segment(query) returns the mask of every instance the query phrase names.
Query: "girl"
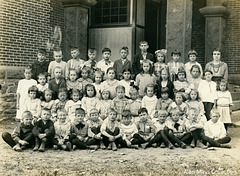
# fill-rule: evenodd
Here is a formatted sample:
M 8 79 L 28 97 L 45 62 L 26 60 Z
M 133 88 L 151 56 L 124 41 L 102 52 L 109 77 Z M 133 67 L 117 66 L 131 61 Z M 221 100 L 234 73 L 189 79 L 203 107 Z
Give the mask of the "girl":
M 41 107 L 44 108 L 50 109 L 52 111 L 53 106 L 54 104 L 54 100 L 52 100 L 52 90 L 48 89 L 46 89 L 43 93 L 43 98 L 41 102 Z
M 165 63 L 166 57 L 166 53 L 167 51 L 163 49 L 161 50 L 159 50 L 155 51 L 155 56 L 156 54 L 157 61 L 154 65 L 154 72 L 156 77 L 159 78 L 160 78 L 160 73 L 163 68 L 167 68 L 167 65 Z
M 109 67 L 107 70 L 107 77 L 106 82 L 105 80 L 102 84 L 102 88 L 105 89 L 109 90 L 110 94 L 110 98 L 112 99 L 116 97 L 116 92 L 115 90 L 118 85 L 119 85 L 119 81 L 115 79 L 116 73 L 116 72 L 113 67 Z
M 200 101 L 199 94 L 198 90 L 194 89 L 193 89 L 190 91 L 189 98 L 186 102 L 187 106 L 188 104 L 188 109 L 193 108 L 194 108 L 198 111 L 196 112 L 199 112 L 198 117 L 200 117 L 205 122 L 207 121 L 206 116 L 203 114 L 205 113 L 203 103 Z
M 156 122 L 155 116 L 157 103 L 158 101 L 157 97 L 154 94 L 154 85 L 152 84 L 148 84 L 145 90 L 146 94 L 143 98 L 142 101 L 142 107 L 146 108 L 148 112 L 150 117 L 151 117 L 154 122 Z
M 173 99 L 174 98 L 174 94 L 173 89 L 174 91 L 174 86 L 172 82 L 170 81 L 169 76 L 169 72 L 167 68 L 164 68 L 161 72 L 161 77 L 158 81 L 157 79 L 157 85 L 158 89 L 157 94 L 157 98 L 160 98 L 161 96 L 161 94 L 162 88 L 167 87 L 169 90 L 169 98 Z
M 95 82 L 93 84 L 96 90 L 96 97 L 99 99 L 101 99 L 101 95 L 100 92 L 102 88 L 103 73 L 100 71 L 95 71 L 94 76 L 94 80 Z
M 169 106 L 167 111 L 168 111 L 170 114 L 173 109 L 177 109 L 179 112 L 180 117 L 181 115 L 181 120 L 185 120 L 186 115 L 188 111 L 188 108 L 186 103 L 184 102 L 183 101 L 184 96 L 183 95 L 181 92 L 177 92 L 175 95 L 175 99 L 174 102 L 172 102 Z
M 77 90 L 82 91 L 82 84 L 78 81 L 77 80 L 77 70 L 72 68 L 69 70 L 69 80 L 66 81 L 67 88 L 68 90 L 73 89 L 79 89 Z
M 197 65 L 193 65 L 190 70 L 190 75 L 192 76 L 187 77 L 187 81 L 188 83 L 193 85 L 195 89 L 198 89 L 199 84 L 202 79 L 201 78 L 201 73 L 200 73 L 201 71 L 199 66 Z
M 173 101 L 173 100 L 169 98 L 169 89 L 167 87 L 163 87 L 161 90 L 161 98 L 158 99 L 157 108 L 157 110 L 167 110 L 169 106 Z
M 220 114 L 220 119 L 224 124 L 226 131 L 231 121 L 231 111 L 230 107 L 233 105 L 232 101 L 232 97 L 230 92 L 227 89 L 227 82 L 225 80 L 221 80 L 221 81 L 218 87 L 217 92 L 217 98 L 215 102 L 217 108 Z
M 21 80 L 19 80 L 16 93 L 17 93 L 17 102 L 16 107 L 17 105 L 17 111 L 16 120 L 20 120 L 22 118 L 22 114 L 25 100 L 28 98 L 28 89 L 33 85 L 37 85 L 37 81 L 33 79 L 31 79 L 32 73 L 30 68 L 25 68 L 24 71 L 24 76 L 25 78 Z
M 85 86 L 88 84 L 94 83 L 93 82 L 93 81 L 90 77 L 91 69 L 88 67 L 84 67 L 81 72 L 81 78 L 78 79 L 78 80 L 82 85 L 82 89 L 83 91 L 85 90 Z M 84 92 L 82 92 L 84 93 L 86 92 Z
M 68 115 L 68 121 L 69 119 L 72 123 L 74 121 L 75 117 L 75 111 L 77 108 L 81 108 L 81 99 L 82 97 L 80 91 L 77 89 L 73 89 L 71 92 L 71 96 L 70 94 L 71 100 L 68 100 L 66 103 L 65 108 Z
M 145 95 L 144 92 L 145 89 L 148 84 L 156 84 L 156 77 L 152 75 L 152 65 L 150 61 L 151 60 L 143 60 L 142 63 L 141 71 L 136 77 L 136 81 L 135 85 L 139 87 L 139 96 L 142 97 Z
M 109 90 L 105 89 L 103 89 L 102 91 L 101 89 L 100 95 L 101 93 L 101 98 L 98 103 L 97 106 L 98 111 L 99 109 L 99 115 L 102 120 L 106 119 L 108 110 L 110 109 L 112 102 L 112 100 L 110 98 L 110 94 Z
M 131 79 L 131 75 L 132 73 L 130 69 L 124 69 L 122 73 L 123 78 L 120 82 L 119 80 L 119 85 L 121 85 L 125 87 L 125 94 L 128 99 L 130 97 L 129 92 L 132 85 L 134 85 L 134 81 L 132 80 Z
M 82 102 L 82 107 L 85 111 L 87 113 L 87 117 L 89 117 L 90 113 L 91 108 L 92 109 L 96 109 L 97 104 L 99 101 L 98 97 L 97 99 L 96 96 L 96 91 L 95 87 L 91 84 L 87 84 L 85 88 L 85 97 L 83 97 Z
M 40 99 L 37 98 L 38 94 L 38 88 L 35 86 L 31 86 L 28 90 L 28 92 L 29 98 L 26 99 L 24 105 L 23 110 L 26 111 L 30 111 L 32 113 L 34 122 L 35 122 L 40 118 L 41 110 L 41 103 Z

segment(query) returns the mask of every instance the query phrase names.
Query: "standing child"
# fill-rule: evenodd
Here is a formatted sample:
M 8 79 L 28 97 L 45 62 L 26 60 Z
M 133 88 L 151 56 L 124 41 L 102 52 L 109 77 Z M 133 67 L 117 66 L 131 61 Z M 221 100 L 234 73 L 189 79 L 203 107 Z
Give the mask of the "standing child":
M 16 151 L 23 151 L 21 150 L 29 147 L 34 143 L 34 139 L 32 131 L 33 128 L 32 121 L 33 120 L 32 115 L 30 111 L 24 111 L 22 114 L 22 122 L 18 124 L 18 126 L 14 129 L 12 134 L 10 134 L 7 132 L 2 133 L 2 139 Z
M 149 84 L 147 85 L 145 90 L 146 94 L 143 98 L 142 101 L 142 107 L 146 108 L 148 111 L 149 116 L 150 116 L 154 123 L 155 121 L 156 123 L 156 112 L 158 99 L 157 98 L 155 94 L 154 96 L 155 90 L 155 86 L 153 84 Z
M 69 80 L 66 81 L 66 85 L 68 90 L 75 89 L 77 89 L 82 92 L 83 91 L 82 89 L 82 85 L 77 79 L 77 73 L 76 69 L 69 69 Z
M 46 50 L 44 49 L 38 49 L 37 58 L 36 62 L 35 60 L 31 67 L 32 69 L 32 78 L 36 80 L 38 79 L 38 76 L 41 72 L 42 74 L 48 71 L 49 61 L 46 60 Z
M 119 80 L 123 79 L 123 75 L 122 74 L 124 69 L 130 70 L 132 69 L 132 65 L 131 61 L 128 60 L 127 57 L 129 53 L 128 47 L 122 47 L 120 50 L 120 59 L 115 61 L 113 67 L 116 71 L 116 78 Z
M 93 79 L 94 79 L 94 73 L 97 69 L 96 64 L 97 64 L 96 60 L 96 56 L 97 52 L 95 48 L 91 48 L 89 49 L 88 50 L 88 59 L 86 62 L 85 61 L 83 65 L 85 65 L 82 67 L 89 67 L 90 69 L 90 78 Z
M 131 116 L 135 118 L 132 119 L 135 124 L 139 119 L 138 116 L 138 112 L 139 110 L 142 106 L 142 102 L 139 98 L 139 94 L 138 92 L 139 88 L 137 86 L 133 85 L 130 90 L 130 97 L 131 99 L 129 101 L 129 109 L 131 113 Z
M 142 63 L 141 71 L 136 77 L 136 83 L 135 83 L 139 88 L 139 95 L 141 98 L 145 95 L 144 91 L 147 85 L 150 84 L 154 84 L 155 86 L 156 82 L 156 78 L 153 74 L 152 76 L 152 65 L 150 61 L 148 60 L 143 60 Z
M 156 63 L 154 63 L 154 73 L 157 78 L 160 78 L 161 74 L 160 74 L 162 69 L 167 68 L 167 65 L 165 64 L 166 56 L 167 52 L 166 54 L 166 50 L 162 49 L 163 50 L 159 50 L 155 51 L 156 59 Z
M 95 87 L 91 84 L 87 84 L 85 88 L 85 95 L 82 99 L 82 107 L 85 111 L 87 115 L 87 119 L 88 118 L 90 114 L 90 110 L 92 109 L 96 109 L 97 105 L 99 101 L 99 100 L 96 96 L 96 91 Z
M 33 132 L 33 134 L 35 138 L 35 146 L 33 149 L 33 151 L 38 151 L 36 150 L 43 152 L 45 151 L 45 146 L 48 141 L 50 144 L 53 140 L 55 134 L 54 125 L 52 121 L 50 120 L 51 114 L 49 109 L 42 109 L 41 114 L 41 120 L 37 121 L 34 125 Z
M 89 84 L 93 83 L 93 81 L 90 77 L 90 72 L 91 72 L 89 67 L 84 67 L 81 71 L 81 78 L 78 79 L 78 80 L 82 86 L 83 93 L 87 93 L 83 91 L 85 91 L 85 87 L 88 83 Z
M 173 101 L 173 100 L 169 98 L 169 92 L 170 92 L 168 88 L 167 87 L 163 87 L 161 90 L 161 98 L 158 99 L 157 108 L 157 110 L 167 110 L 169 106 Z
M 134 82 L 135 81 L 131 80 L 131 70 L 129 69 L 124 69 L 122 73 L 123 78 L 120 82 L 119 80 L 119 85 L 121 85 L 125 87 L 125 88 L 126 93 L 125 94 L 128 99 L 130 97 L 129 93 L 130 89 L 134 84 Z
M 22 114 L 25 100 L 28 98 L 28 89 L 33 85 L 37 85 L 37 81 L 33 79 L 31 79 L 32 73 L 30 68 L 26 68 L 25 67 L 24 72 L 25 79 L 23 79 L 19 80 L 16 93 L 17 95 L 17 101 L 16 105 L 17 107 L 17 111 L 16 120 L 20 120 L 22 118 Z
M 103 73 L 102 72 L 97 70 L 97 71 L 94 72 L 94 80 L 95 82 L 93 84 L 96 90 L 96 97 L 99 99 L 101 99 L 101 95 L 100 92 L 102 88 Z
M 221 81 L 218 87 L 217 92 L 217 98 L 215 103 L 218 110 L 220 114 L 220 119 L 224 124 L 226 131 L 228 128 L 228 127 L 231 123 L 231 111 L 230 107 L 233 105 L 231 93 L 227 90 L 227 82 L 225 80 L 221 80 Z
M 66 82 L 64 78 L 62 77 L 62 73 L 63 73 L 60 67 L 58 66 L 56 67 L 55 67 L 53 71 L 54 73 L 54 77 L 51 81 L 50 79 L 49 85 L 49 89 L 53 91 L 53 100 L 57 99 L 57 95 L 60 88 L 66 88 Z
M 75 111 L 76 109 L 81 107 L 82 102 L 81 101 L 81 96 L 82 98 L 80 91 L 77 89 L 72 89 L 70 97 L 71 97 L 71 100 L 68 100 L 65 105 L 65 109 L 68 115 L 68 121 L 73 122 L 75 118 Z
M 115 79 L 116 73 L 116 72 L 113 67 L 109 67 L 107 70 L 107 77 L 106 82 L 105 80 L 102 84 L 102 88 L 105 89 L 109 90 L 110 94 L 110 98 L 112 99 L 116 97 L 116 88 L 119 84 L 119 81 Z
M 192 76 L 187 77 L 187 82 L 190 84 L 194 85 L 194 88 L 197 89 L 198 89 L 200 81 L 202 80 L 201 77 L 200 71 L 200 67 L 197 65 L 193 65 L 190 70 L 190 75 Z
M 51 76 L 52 79 L 53 77 L 54 79 L 55 75 L 54 71 L 56 67 L 60 67 L 61 71 L 62 71 L 62 75 L 63 77 L 67 77 L 67 72 L 66 67 L 67 69 L 67 63 L 64 61 L 62 59 L 63 55 L 62 57 L 62 51 L 60 50 L 57 50 L 53 51 L 53 53 L 54 61 L 51 61 L 48 68 L 48 72 Z
M 107 118 L 107 114 L 109 109 L 111 108 L 112 100 L 110 98 L 110 94 L 109 90 L 105 89 L 102 89 L 100 93 L 101 94 L 101 98 L 98 103 L 97 106 L 98 111 L 99 109 L 99 114 L 101 119 L 104 120 Z
M 176 75 L 178 72 L 179 68 L 184 67 L 184 64 L 183 63 L 179 61 L 181 56 L 181 55 L 180 51 L 176 50 L 175 50 L 171 53 L 172 61 L 171 60 L 168 64 L 170 75 L 170 79 L 173 83 L 176 79 Z
M 55 134 L 53 142 L 53 146 L 54 150 L 57 150 L 59 148 L 65 150 L 71 150 L 71 143 L 69 142 L 70 130 L 70 123 L 66 121 L 67 114 L 65 110 L 64 109 L 60 109 L 57 111 L 57 115 L 58 119 L 54 124 Z
M 42 94 L 47 88 L 48 90 L 48 86 L 49 87 L 47 82 L 46 73 L 40 73 L 38 76 L 38 83 L 40 84 L 37 84 L 37 87 L 39 91 L 39 92 L 41 96 L 41 92 Z
M 121 137 L 121 132 L 119 126 L 119 124 L 116 119 L 117 117 L 117 113 L 114 109 L 110 108 L 107 115 L 108 115 L 106 119 L 104 120 L 100 129 L 101 133 L 103 137 L 103 142 L 105 146 L 108 146 L 108 149 L 111 150 L 116 151 L 117 149 L 118 144 Z
M 54 102 L 54 100 L 52 100 L 52 91 L 50 89 L 46 89 L 43 93 L 43 97 L 41 103 L 42 110 L 44 108 L 50 109 L 51 111 L 51 113 L 53 108 Z
M 207 120 L 210 120 L 210 112 L 214 105 L 214 101 L 215 101 L 217 97 L 217 93 L 216 89 L 217 87 L 216 83 L 212 81 L 212 75 L 213 75 L 211 71 L 209 70 L 205 70 L 204 73 L 205 80 L 201 80 L 199 84 L 198 90 L 199 92 L 199 96 L 201 99 L 203 103 L 205 112 L 205 117 L 206 115 Z

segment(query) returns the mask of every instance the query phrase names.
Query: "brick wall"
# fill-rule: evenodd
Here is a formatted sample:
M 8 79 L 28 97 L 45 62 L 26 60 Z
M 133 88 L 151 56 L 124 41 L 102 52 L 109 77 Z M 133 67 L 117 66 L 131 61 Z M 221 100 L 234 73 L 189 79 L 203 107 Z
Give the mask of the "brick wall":
M 0 65 L 17 66 L 25 66 L 33 62 L 36 58 L 36 53 L 38 48 L 45 48 L 47 39 L 48 39 L 54 26 L 59 25 L 63 28 L 63 9 L 61 1 L 55 0 L 15 0 L 0 0 L 0 31 L 2 31 L 0 34 Z

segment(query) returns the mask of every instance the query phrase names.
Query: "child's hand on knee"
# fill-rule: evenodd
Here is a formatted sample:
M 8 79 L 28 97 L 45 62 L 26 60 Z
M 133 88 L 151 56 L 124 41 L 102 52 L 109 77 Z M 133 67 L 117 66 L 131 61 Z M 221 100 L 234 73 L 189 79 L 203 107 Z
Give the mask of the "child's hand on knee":
M 22 145 L 28 145 L 29 143 L 28 142 L 23 140 L 19 140 L 19 143 Z
M 109 139 L 109 141 L 113 142 L 115 139 L 115 137 L 114 136 L 110 136 Z

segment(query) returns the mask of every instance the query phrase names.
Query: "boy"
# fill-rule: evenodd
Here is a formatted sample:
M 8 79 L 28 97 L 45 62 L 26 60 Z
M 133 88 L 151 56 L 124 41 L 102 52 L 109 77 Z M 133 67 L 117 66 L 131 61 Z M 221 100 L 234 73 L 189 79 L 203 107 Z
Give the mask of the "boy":
M 85 61 L 84 60 L 80 58 L 80 52 L 78 48 L 76 47 L 72 47 L 71 49 L 71 53 L 72 59 L 71 59 L 67 62 L 66 71 L 67 75 L 69 72 L 69 71 L 71 68 L 76 70 L 77 72 L 77 77 L 79 77 L 80 71 L 83 67 Z M 68 78 L 68 75 L 67 76 Z
M 139 47 L 141 51 L 141 53 L 137 54 L 133 57 L 132 64 L 133 73 L 135 76 L 140 73 L 140 71 L 142 60 L 146 60 L 147 59 L 154 63 L 156 59 L 154 58 L 153 54 L 147 52 L 147 50 L 149 47 L 148 42 L 144 41 L 141 41 Z
M 69 151 L 71 150 L 71 143 L 69 142 L 70 130 L 70 122 L 69 124 L 66 120 L 67 114 L 65 110 L 63 109 L 59 109 L 57 112 L 57 116 L 58 120 L 54 123 L 55 135 L 53 142 L 53 147 L 56 151 L 58 148 Z
M 51 61 L 48 68 L 48 73 L 51 74 L 51 78 L 54 78 L 55 75 L 54 74 L 55 67 L 60 67 L 62 71 L 62 76 L 65 77 L 66 77 L 67 73 L 66 67 L 67 69 L 67 63 L 64 61 L 62 61 L 63 56 L 62 55 L 62 51 L 60 50 L 56 50 L 54 51 L 53 52 L 53 56 L 55 60 L 56 61 Z
M 54 73 L 54 77 L 49 83 L 49 89 L 53 91 L 52 99 L 54 100 L 58 98 L 57 95 L 58 94 L 58 90 L 61 88 L 65 88 L 67 87 L 66 84 L 65 80 L 62 76 L 62 72 L 61 67 L 58 66 L 54 68 L 53 73 Z
M 103 59 L 98 62 L 96 66 L 98 68 L 104 73 L 105 76 L 106 74 L 106 72 L 109 67 L 113 67 L 114 62 L 110 60 L 111 52 L 112 51 L 108 48 L 104 48 L 102 51 L 102 55 Z
M 45 151 L 45 144 L 48 142 L 52 142 L 55 134 L 54 125 L 52 121 L 50 120 L 51 114 L 49 109 L 43 108 L 41 114 L 41 120 L 37 121 L 34 125 L 33 132 L 33 134 L 35 138 L 35 146 L 33 149 L 33 151 L 38 151 L 36 150 L 43 152 Z
M 130 70 L 132 69 L 132 65 L 131 60 L 130 62 L 127 58 L 128 53 L 129 55 L 129 51 L 128 47 L 122 47 L 120 50 L 120 59 L 116 60 L 114 63 L 113 67 L 116 71 L 116 79 L 120 80 L 123 79 L 123 78 L 122 74 L 123 70 L 127 69 L 125 70 Z
M 127 109 L 129 109 L 129 101 L 126 97 L 125 99 L 125 87 L 120 85 L 119 84 L 116 88 L 116 92 L 117 96 L 113 99 L 111 107 L 117 112 L 117 119 L 119 122 L 122 118 L 122 112 Z
M 38 79 L 38 75 L 41 73 L 44 73 L 48 71 L 49 61 L 46 60 L 46 50 L 44 49 L 38 49 L 37 58 L 36 62 L 35 60 L 31 67 L 32 69 L 32 78 L 36 80 Z
M 137 129 L 138 129 L 138 133 L 133 135 L 133 140 L 131 142 L 132 145 L 141 145 L 141 147 L 145 149 L 148 145 L 148 142 L 153 138 L 155 134 L 156 128 L 151 120 L 150 115 L 149 117 L 148 112 L 146 108 L 140 108 L 138 112 L 140 120 L 136 123 Z
M 97 64 L 96 60 L 96 56 L 97 52 L 95 48 L 92 48 L 88 49 L 88 61 L 84 62 L 83 66 L 84 68 L 84 66 L 89 67 L 95 71 L 96 69 L 96 64 Z
M 220 114 L 218 110 L 216 109 L 212 109 L 210 115 L 211 119 L 205 123 L 204 128 L 204 132 L 203 139 L 204 141 L 209 143 L 210 145 L 210 146 L 214 147 L 231 148 L 231 145 L 225 144 L 228 143 L 232 140 L 231 139 L 229 136 L 227 136 L 225 128 L 223 122 L 222 122 L 219 120 L 220 116 Z
M 29 111 L 24 111 L 22 115 L 22 122 L 18 124 L 18 125 L 14 130 L 12 134 L 12 135 L 7 132 L 4 132 L 2 135 L 3 140 L 14 149 L 14 150 L 19 152 L 26 148 L 32 146 L 30 145 L 34 143 L 34 139 L 32 131 L 33 127 L 32 122 L 33 118 L 31 112 Z

